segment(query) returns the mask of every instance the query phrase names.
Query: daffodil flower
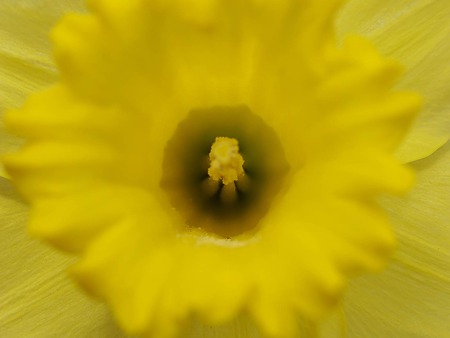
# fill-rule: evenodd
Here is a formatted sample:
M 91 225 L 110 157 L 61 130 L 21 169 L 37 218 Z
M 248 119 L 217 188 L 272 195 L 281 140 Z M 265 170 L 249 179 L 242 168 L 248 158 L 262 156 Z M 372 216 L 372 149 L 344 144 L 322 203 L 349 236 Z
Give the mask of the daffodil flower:
M 76 2 L 56 5 L 47 1 L 2 4 L 2 87 L 5 107 L 19 107 L 28 93 L 49 85 L 47 89 L 32 95 L 24 107 L 5 116 L 8 128 L 26 140 L 20 151 L 5 158 L 5 165 L 23 196 L 31 203 L 30 233 L 80 257 L 76 260 L 59 256 L 26 239 L 22 227 L 26 208 L 5 178 L 2 182 L 2 219 L 7 235 L 2 260 L 9 269 L 5 285 L 4 336 L 30 336 L 108 337 L 126 334 L 154 337 L 263 337 L 287 337 L 347 334 L 354 337 L 387 336 L 446 336 L 449 299 L 448 208 L 444 207 L 448 191 L 448 114 L 445 110 L 445 81 L 449 65 L 444 63 L 449 32 L 446 23 L 450 7 L 438 1 L 421 1 L 403 5 L 371 1 L 350 1 L 337 17 L 340 1 L 221 1 L 147 1 L 91 0 L 87 11 Z M 108 305 L 121 329 L 115 327 L 102 304 L 94 304 L 65 279 L 62 270 L 72 262 L 71 275 L 83 289 Z M 66 16 L 53 31 L 55 59 L 61 74 L 57 81 L 44 34 L 63 11 L 83 12 Z M 389 269 L 377 276 L 351 279 L 342 307 L 338 305 L 351 276 L 382 270 L 396 245 L 389 221 L 394 223 L 400 246 Z M 2 132 L 2 153 L 23 143 Z M 399 161 L 417 170 L 417 187 L 406 197 L 388 197 L 403 194 L 413 185 L 412 172 Z M 425 96 L 424 109 L 413 123 L 420 102 L 413 90 Z M 392 57 L 403 63 L 408 71 L 399 83 L 400 66 Z M 334 321 L 317 324 L 338 307 Z M 382 54 L 370 42 L 354 33 L 370 36 Z

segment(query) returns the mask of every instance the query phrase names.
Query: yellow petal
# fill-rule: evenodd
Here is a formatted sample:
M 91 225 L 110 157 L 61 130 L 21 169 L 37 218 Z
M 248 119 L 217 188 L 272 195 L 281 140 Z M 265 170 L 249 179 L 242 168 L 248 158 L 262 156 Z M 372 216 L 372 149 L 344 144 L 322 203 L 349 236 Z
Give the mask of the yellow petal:
M 33 92 L 47 86 L 56 80 L 56 71 L 51 55 L 51 47 L 48 37 L 50 30 L 65 12 L 76 10 L 83 11 L 82 0 L 64 0 L 60 1 L 44 0 L 25 1 L 3 0 L 0 5 L 0 117 L 6 109 L 17 108 L 21 106 L 28 95 Z M 2 122 L 0 128 L 0 137 L 2 141 L 0 145 L 0 154 L 15 151 L 21 143 L 19 139 L 6 132 Z M 0 166 L 0 176 L 8 177 L 1 164 Z
M 170 281 L 168 271 L 173 270 L 173 257 L 165 252 L 166 245 L 164 240 L 151 242 L 136 229 L 144 226 L 146 231 L 157 232 L 146 224 L 140 223 L 133 219 L 127 219 L 104 232 L 100 237 L 93 241 L 93 245 L 86 251 L 85 258 L 75 265 L 72 271 L 79 281 L 90 293 L 103 298 L 113 307 L 115 316 L 126 332 L 131 333 L 142 331 L 145 327 L 149 319 L 157 316 L 155 305 L 160 302 L 160 296 L 165 286 Z M 164 230 L 170 229 L 170 225 L 163 221 L 166 217 L 153 217 L 158 220 L 156 227 Z M 146 251 L 147 245 L 154 248 L 153 254 L 149 255 Z M 129 269 L 130 273 L 122 274 L 123 268 Z
M 450 193 L 449 173 L 450 169 L 450 143 L 427 158 L 412 164 L 418 173 L 416 188 L 403 200 L 386 199 L 383 204 L 389 211 L 399 237 L 399 247 L 393 262 L 385 272 L 378 276 L 365 277 L 352 283 L 345 304 L 349 333 L 349 337 L 371 337 L 375 336 L 398 337 L 447 337 L 449 332 L 450 298 L 450 231 L 449 227 L 450 211 L 448 204 Z
M 140 211 L 146 208 L 148 198 L 147 193 L 143 190 L 132 188 L 126 188 L 118 186 L 100 186 L 81 193 L 56 199 L 52 198 L 44 199 L 35 203 L 31 215 L 29 231 L 35 236 L 39 238 L 46 238 L 57 247 L 72 252 L 79 252 L 86 247 L 86 243 L 94 238 L 105 228 L 105 224 L 117 222 L 125 215 Z M 84 211 L 87 209 L 92 209 L 88 216 Z M 93 204 L 97 207 L 92 208 Z
M 17 151 L 24 142 L 21 138 L 11 134 L 7 131 L 4 125 L 3 121 L 0 121 L 0 154 L 4 154 L 13 152 Z M 0 177 L 9 179 L 10 177 L 5 168 L 4 167 L 2 162 L 0 162 Z
M 0 257 L 1 274 L 0 283 L 0 336 L 14 338 L 24 337 L 45 338 L 50 336 L 74 338 L 87 337 L 98 337 L 106 338 L 123 336 L 116 327 L 105 306 L 90 299 L 80 292 L 65 275 L 64 271 L 69 263 L 74 261 L 66 256 L 49 249 L 36 241 L 32 241 L 26 234 L 25 225 L 27 218 L 27 208 L 17 195 L 8 181 L 0 178 L 0 246 L 2 250 Z
M 1 2 L 0 7 L 1 18 L 0 23 L 0 60 L 1 64 L 0 71 L 2 82 L 0 88 L 0 94 L 2 98 L 0 109 L 20 107 L 26 96 L 35 90 L 40 89 L 54 81 L 56 72 L 51 56 L 51 46 L 49 42 L 48 35 L 51 29 L 64 13 L 70 11 L 82 11 L 83 6 L 81 0 L 67 0 L 55 2 L 50 0 L 22 1 L 7 0 Z
M 265 337 L 257 330 L 257 328 L 254 323 L 244 316 L 241 316 L 235 320 L 230 324 L 225 326 L 219 327 L 206 326 L 194 320 L 190 323 L 190 327 L 185 333 L 185 338 L 233 338 L 237 337 L 254 338 L 261 338 Z
M 424 96 L 424 108 L 412 128 L 406 139 L 397 151 L 397 157 L 403 162 L 409 162 L 423 158 L 431 154 L 444 144 L 450 138 L 450 114 L 448 109 L 450 101 L 448 86 L 448 79 L 450 75 L 450 50 L 448 46 L 450 42 L 450 26 L 447 21 L 450 16 L 450 4 L 446 1 L 433 1 L 423 0 L 407 2 L 403 1 L 355 0 L 349 2 L 344 8 L 337 23 L 338 32 L 341 37 L 350 32 L 364 35 L 370 38 L 381 52 L 385 55 L 401 62 L 406 68 L 406 73 L 400 82 L 398 86 L 419 92 Z

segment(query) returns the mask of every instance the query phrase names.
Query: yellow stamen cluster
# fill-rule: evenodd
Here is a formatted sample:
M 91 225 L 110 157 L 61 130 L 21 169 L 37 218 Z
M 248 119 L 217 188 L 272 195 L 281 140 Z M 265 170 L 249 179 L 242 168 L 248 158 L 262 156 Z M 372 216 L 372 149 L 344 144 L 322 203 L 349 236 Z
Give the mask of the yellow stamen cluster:
M 221 137 L 216 137 L 215 141 L 212 145 L 209 155 L 210 165 L 208 169 L 208 174 L 214 181 L 222 181 L 225 186 L 238 180 L 244 173 L 243 164 L 244 164 L 244 160 L 242 156 L 239 152 L 239 147 L 238 142 L 235 138 Z

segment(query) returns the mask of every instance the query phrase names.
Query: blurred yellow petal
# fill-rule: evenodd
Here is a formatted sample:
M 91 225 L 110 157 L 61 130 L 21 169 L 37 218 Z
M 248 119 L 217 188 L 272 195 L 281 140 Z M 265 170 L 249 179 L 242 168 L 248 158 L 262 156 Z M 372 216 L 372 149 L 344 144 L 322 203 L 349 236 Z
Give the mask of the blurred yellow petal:
M 233 321 L 233 323 L 228 325 L 224 327 L 217 327 L 205 326 L 201 324 L 197 321 L 192 321 L 190 328 L 186 332 L 184 338 L 231 338 L 235 337 L 256 338 L 263 338 L 263 335 L 259 332 L 254 324 L 245 317 L 242 317 L 237 320 Z
M 0 246 L 2 250 L 0 257 L 1 274 L 0 283 L 0 336 L 9 338 L 30 337 L 36 338 L 59 337 L 77 338 L 82 337 L 102 337 L 106 338 L 119 337 L 124 337 L 122 333 L 116 328 L 108 311 L 102 304 L 88 298 L 77 289 L 65 275 L 66 265 L 74 260 L 45 247 L 40 243 L 31 240 L 23 229 L 27 219 L 27 208 L 7 179 L 0 179 L 0 232 Z
M 0 4 L 0 114 L 1 117 L 6 109 L 17 108 L 23 105 L 25 98 L 31 93 L 47 86 L 57 80 L 57 72 L 53 61 L 49 36 L 51 29 L 64 13 L 71 11 L 83 11 L 82 0 L 66 0 L 62 1 L 42 0 L 2 0 Z M 3 121 L 0 125 L 0 152 L 3 154 L 17 149 L 21 142 L 17 137 L 11 135 L 5 131 Z M 7 177 L 2 165 L 0 165 L 0 176 Z
M 427 158 L 412 163 L 418 174 L 416 187 L 411 191 L 406 199 L 384 199 L 383 204 L 389 212 L 399 239 L 399 247 L 389 268 L 380 275 L 361 278 L 352 282 L 344 304 L 348 323 L 349 338 L 382 336 L 391 337 L 427 337 L 446 338 L 450 330 L 450 230 L 449 226 L 450 214 L 449 202 L 450 194 L 450 145 L 449 143 Z
M 448 81 L 450 77 L 450 47 L 450 26 L 448 22 L 450 15 L 450 5 L 449 1 L 433 0 L 405 1 L 351 0 L 343 9 L 337 21 L 338 34 L 342 37 L 349 33 L 360 34 L 370 38 L 383 54 L 401 62 L 406 68 L 406 73 L 398 85 L 399 88 L 407 88 L 421 93 L 424 98 L 424 108 L 414 123 L 411 131 L 397 151 L 397 157 L 404 162 L 410 162 L 426 157 L 441 147 L 450 137 L 450 93 Z

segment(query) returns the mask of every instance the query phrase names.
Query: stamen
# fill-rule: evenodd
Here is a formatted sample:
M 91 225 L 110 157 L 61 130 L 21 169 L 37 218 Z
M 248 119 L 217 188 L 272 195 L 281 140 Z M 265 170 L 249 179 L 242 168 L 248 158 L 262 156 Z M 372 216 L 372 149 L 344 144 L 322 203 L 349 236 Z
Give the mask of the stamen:
M 221 137 L 216 137 L 215 141 L 212 145 L 209 155 L 210 165 L 208 171 L 208 175 L 215 181 L 220 181 L 226 186 L 231 183 L 235 183 L 244 174 L 243 163 L 244 165 L 244 160 L 242 156 L 239 152 L 239 147 L 238 142 L 235 138 Z
M 213 178 L 207 177 L 209 178 L 204 179 L 202 183 L 201 184 L 201 188 L 203 192 L 207 196 L 211 197 L 218 193 L 220 189 L 220 182 L 212 179 Z
M 238 196 L 235 184 L 231 183 L 232 184 L 223 185 L 223 186 L 220 192 L 220 201 L 226 205 L 230 205 L 236 202 L 238 197 Z

